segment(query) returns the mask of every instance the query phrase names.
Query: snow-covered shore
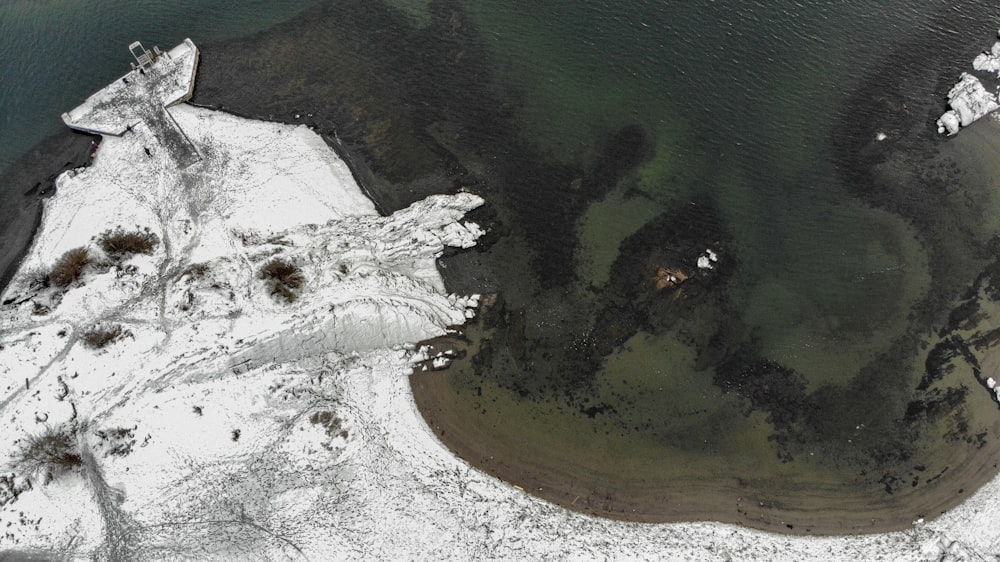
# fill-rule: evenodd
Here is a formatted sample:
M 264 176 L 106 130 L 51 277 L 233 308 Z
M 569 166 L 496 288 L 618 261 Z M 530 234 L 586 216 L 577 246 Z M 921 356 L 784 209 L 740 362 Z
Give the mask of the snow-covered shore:
M 344 164 L 315 133 L 306 128 L 257 122 L 189 106 L 176 106 L 169 113 L 201 151 L 202 161 L 180 171 L 142 122 L 122 137 L 108 136 L 97 150 L 94 165 L 59 178 L 58 193 L 46 206 L 43 224 L 18 274 L 5 292 L 0 324 L 0 408 L 6 424 L 0 462 L 9 460 L 29 437 L 57 427 L 79 427 L 102 477 L 122 500 L 119 508 L 128 525 L 128 550 L 142 560 L 156 555 L 149 548 L 167 535 L 205 532 L 195 521 L 230 519 L 237 535 L 251 528 L 243 499 L 270 513 L 277 501 L 305 494 L 318 501 L 342 486 L 337 468 L 348 452 L 362 445 L 368 429 L 356 419 L 369 406 L 346 401 L 338 387 L 345 372 L 372 378 L 363 365 L 376 365 L 379 376 L 403 378 L 409 371 L 409 344 L 445 333 L 447 326 L 463 323 L 477 299 L 446 294 L 434 262 L 445 246 L 471 247 L 482 232 L 459 219 L 483 201 L 472 194 L 432 197 L 387 217 L 379 216 Z M 93 553 L 105 540 L 93 479 L 81 476 L 92 468 L 76 469 L 43 487 L 41 474 L 21 474 L 11 465 L 0 500 L 1 548 L 67 546 L 78 553 Z M 96 238 L 115 229 L 156 235 L 157 244 L 150 255 L 136 254 L 116 263 L 99 248 Z M 271 293 L 258 271 L 275 257 L 298 266 L 305 281 L 292 303 Z M 65 251 L 87 247 L 93 262 L 68 287 L 44 286 L 45 274 Z M 260 498 L 245 494 L 246 476 L 224 484 L 214 478 L 253 472 L 250 465 L 265 467 L 271 478 L 282 474 L 288 485 L 259 486 Z M 99 350 L 84 345 L 85 334 L 95 326 L 120 327 L 121 337 Z M 294 509 L 309 507 L 296 499 Z
M 314 132 L 302 127 L 257 122 L 183 105 L 167 110 L 202 155 L 200 161 L 180 171 L 143 124 L 101 143 L 93 166 L 60 177 L 58 194 L 47 203 L 43 225 L 0 310 L 0 464 L 12 459 L 28 436 L 67 426 L 78 434 L 80 463 L 45 485 L 42 476 L 6 469 L 0 487 L 0 550 L 42 552 L 69 559 L 216 560 L 454 559 L 895 560 L 983 559 L 1000 553 L 1000 480 L 994 480 L 949 514 L 904 532 L 854 537 L 789 537 L 711 523 L 652 525 L 596 519 L 551 505 L 470 467 L 440 444 L 415 410 L 407 378 L 415 355 L 410 344 L 439 335 L 471 314 L 477 297 L 447 295 L 434 262 L 445 246 L 471 247 L 482 231 L 461 217 L 483 201 L 472 194 L 432 197 L 387 217 L 379 217 L 342 162 Z M 154 233 L 159 241 L 151 255 L 138 254 L 115 264 L 92 264 L 66 289 L 37 282 L 65 251 L 84 246 L 103 262 L 95 237 L 116 228 Z M 257 272 L 274 257 L 297 265 L 305 281 L 292 302 L 273 295 Z M 97 350 L 84 345 L 81 337 L 95 325 L 122 327 L 120 338 Z

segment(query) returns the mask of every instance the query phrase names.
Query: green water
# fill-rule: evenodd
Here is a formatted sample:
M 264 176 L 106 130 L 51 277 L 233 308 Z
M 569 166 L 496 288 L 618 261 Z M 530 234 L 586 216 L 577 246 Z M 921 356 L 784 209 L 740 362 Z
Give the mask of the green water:
M 591 157 L 592 145 L 579 141 L 638 120 L 650 130 L 655 153 L 636 173 L 636 184 L 664 208 L 701 191 L 710 191 L 722 207 L 746 276 L 738 298 L 750 324 L 758 326 L 767 353 L 823 380 L 841 352 L 829 343 L 829 323 L 855 324 L 856 329 L 841 332 L 876 332 L 888 337 L 897 332 L 908 308 L 927 289 L 926 260 L 906 222 L 865 209 L 840 187 L 825 145 L 836 117 L 838 86 L 856 81 L 870 60 L 852 58 L 860 39 L 871 51 L 891 43 L 892 36 L 872 36 L 872 31 L 891 22 L 894 33 L 907 33 L 920 19 L 901 23 L 895 14 L 908 4 L 886 5 L 860 19 L 854 11 L 814 5 L 808 10 L 755 4 L 744 12 L 693 3 L 639 3 L 625 7 L 545 5 L 479 2 L 473 7 L 486 38 L 510 64 L 508 78 L 527 92 L 522 119 L 532 139 L 558 158 L 576 162 Z M 658 212 L 648 201 L 612 199 L 595 202 L 581 223 L 581 275 L 596 282 L 603 280 L 619 242 Z M 857 320 L 867 310 L 873 318 Z M 860 353 L 868 356 L 877 343 Z
M 908 131 L 928 127 L 941 108 L 937 68 L 926 70 L 923 83 L 909 78 L 883 102 L 850 107 L 845 100 L 878 74 L 895 71 L 886 59 L 937 42 L 957 55 L 955 74 L 991 39 L 986 24 L 972 16 L 949 20 L 944 15 L 988 13 L 986 6 L 972 3 L 951 10 L 948 4 L 784 2 L 739 4 L 638 2 L 621 5 L 478 1 L 468 7 L 494 60 L 501 95 L 513 97 L 522 135 L 548 159 L 586 174 L 601 166 L 602 138 L 636 124 L 645 134 L 644 156 L 600 195 L 590 199 L 573 223 L 573 283 L 533 285 L 523 268 L 501 285 L 507 314 L 499 329 L 472 332 L 502 350 L 452 369 L 457 400 L 470 400 L 469 390 L 490 388 L 499 409 L 483 414 L 501 440 L 523 431 L 539 437 L 523 449 L 577 459 L 590 470 L 612 472 L 626 450 L 638 458 L 667 451 L 688 456 L 682 467 L 647 467 L 647 474 L 683 478 L 699 470 L 722 483 L 736 474 L 754 474 L 767 483 L 854 480 L 856 493 L 869 493 L 921 463 L 941 468 L 962 454 L 936 446 L 950 421 L 913 422 L 911 412 L 930 397 L 915 389 L 924 376 L 926 355 L 946 330 L 949 310 L 987 262 L 980 250 L 997 232 L 956 197 L 924 198 L 931 164 L 941 157 L 931 138 L 890 144 Z M 699 275 L 691 256 L 644 246 L 641 237 L 677 244 L 684 236 L 654 222 L 671 219 L 720 254 L 719 269 L 729 277 L 707 291 L 687 284 L 667 298 L 651 289 L 657 266 L 681 268 L 687 276 Z M 893 204 L 864 193 L 870 188 L 839 163 L 833 145 L 855 127 L 871 123 L 870 138 L 856 141 L 856 151 L 869 150 L 879 123 L 892 135 L 884 164 L 871 167 L 898 200 Z M 975 433 L 996 416 L 977 396 L 978 409 L 961 407 L 951 412 Z M 977 199 L 999 186 L 959 175 L 941 180 Z M 954 369 L 944 385 L 984 393 L 976 378 Z M 690 206 L 710 207 L 722 229 L 709 228 L 682 211 Z M 547 232 L 536 227 L 523 235 L 544 255 Z M 578 188 L 570 181 L 538 193 L 539 200 Z M 596 340 L 597 364 L 577 358 Z M 991 330 L 998 320 L 984 315 L 980 329 Z M 899 113 L 911 129 L 902 129 L 888 116 Z M 966 46 L 952 39 L 970 29 Z M 907 176 L 906 165 L 928 168 Z M 618 453 L 594 456 L 594 447 Z M 531 267 L 545 276 L 545 263 Z
M 623 189 L 592 205 L 580 222 L 579 276 L 595 284 L 605 281 L 620 242 L 660 211 L 701 192 L 710 192 L 724 212 L 742 268 L 736 301 L 758 333 L 766 354 L 809 374 L 812 384 L 843 378 L 900 330 L 907 309 L 927 290 L 926 261 L 912 230 L 905 222 L 864 208 L 840 187 L 825 145 L 836 117 L 838 86 L 858 80 L 866 61 L 852 58 L 859 37 L 870 50 L 891 43 L 892 37 L 871 36 L 871 31 L 891 21 L 896 33 L 905 33 L 920 23 L 918 18 L 901 24 L 892 5 L 862 19 L 852 10 L 837 12 L 828 6 L 792 13 L 788 7 L 752 6 L 744 15 L 737 10 L 684 3 L 677 5 L 641 3 L 624 7 L 545 5 L 478 2 L 472 7 L 486 40 L 506 63 L 506 78 L 523 91 L 526 99 L 520 116 L 532 140 L 558 159 L 576 163 L 594 157 L 592 140 L 605 131 L 640 121 L 649 131 L 654 154 L 636 171 L 633 180 L 653 201 L 622 198 Z M 866 340 L 845 366 L 838 358 L 855 337 Z

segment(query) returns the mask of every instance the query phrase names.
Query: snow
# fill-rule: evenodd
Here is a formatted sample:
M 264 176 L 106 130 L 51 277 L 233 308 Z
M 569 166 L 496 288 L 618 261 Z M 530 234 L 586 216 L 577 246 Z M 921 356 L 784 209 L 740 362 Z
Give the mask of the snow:
M 122 136 L 105 138 L 91 167 L 62 175 L 22 269 L 5 292 L 0 318 L 0 464 L 7 466 L 0 486 L 0 552 L 12 549 L 63 559 L 328 560 L 346 559 L 913 560 L 982 559 L 1000 554 L 1000 479 L 994 480 L 948 514 L 902 532 L 880 535 L 814 538 L 781 536 L 713 523 L 650 525 L 593 518 L 554 506 L 468 466 L 438 442 L 415 409 L 408 381 L 414 363 L 428 357 L 413 345 L 463 323 L 478 305 L 478 296 L 447 295 L 434 263 L 446 246 L 471 247 L 483 230 L 461 218 L 484 201 L 471 193 L 430 197 L 390 216 L 378 216 L 339 158 L 307 128 L 257 122 L 180 104 L 167 110 L 203 156 L 200 161 L 180 169 L 141 122 Z M 103 260 L 93 237 L 117 227 L 151 229 L 161 240 L 152 254 L 88 268 L 68 289 L 42 288 L 31 281 L 68 249 L 85 245 Z M 73 427 L 79 436 L 82 465 L 48 483 L 7 463 L 25 438 L 48 428 Z M 276 256 L 298 265 L 305 280 L 292 303 L 272 294 L 256 272 Z M 124 336 L 99 350 L 83 346 L 80 335 L 95 324 L 123 326 Z M 719 257 L 708 249 L 702 257 L 711 266 Z M 51 306 L 47 314 L 36 314 L 35 302 Z
M 0 311 L 0 411 L 6 426 L 0 461 L 6 463 L 26 436 L 39 434 L 47 427 L 76 427 L 93 452 L 103 484 L 95 486 L 84 469 L 43 486 L 41 475 L 14 472 L 12 492 L 0 496 L 0 525 L 19 525 L 0 544 L 0 548 L 42 548 L 60 544 L 83 557 L 115 547 L 143 559 L 157 556 L 150 549 L 180 532 L 196 534 L 221 525 L 238 536 L 262 532 L 244 519 L 247 506 L 231 504 L 246 497 L 227 479 L 251 472 L 265 450 L 269 470 L 286 472 L 292 483 L 286 491 L 268 485 L 254 491 L 265 495 L 247 500 L 268 511 L 276 501 L 296 513 L 337 486 L 335 467 L 344 453 L 365 446 L 354 420 L 364 405 L 347 401 L 335 384 L 342 370 L 369 360 L 385 363 L 382 374 L 406 381 L 411 343 L 441 335 L 473 314 L 479 297 L 447 294 L 434 262 L 446 246 L 471 247 L 483 230 L 460 219 L 483 200 L 469 193 L 430 197 L 388 217 L 380 216 L 355 183 L 346 165 L 307 127 L 258 122 L 180 104 L 166 111 L 203 155 L 201 161 L 180 169 L 143 120 L 119 137 L 104 138 L 92 166 L 59 177 L 57 195 L 46 204 L 41 230 L 3 299 L 12 301 Z M 103 232 L 117 228 L 155 233 L 160 242 L 152 253 L 112 263 L 95 241 Z M 32 284 L 67 250 L 86 246 L 97 263 L 66 289 Z M 298 265 L 305 280 L 293 303 L 272 295 L 257 271 L 275 256 Z M 92 350 L 80 337 L 94 325 L 123 327 L 123 336 L 106 347 Z M 231 542 L 203 541 L 196 557 L 237 555 Z M 100 453 L 115 449 L 106 436 L 127 429 L 130 452 L 123 456 Z M 129 539 L 114 547 L 103 543 L 104 527 L 115 525 Z M 101 490 L 124 500 L 113 510 L 100 501 Z M 197 526 L 198 516 L 229 523 Z M 50 307 L 48 314 L 36 314 L 36 303 Z

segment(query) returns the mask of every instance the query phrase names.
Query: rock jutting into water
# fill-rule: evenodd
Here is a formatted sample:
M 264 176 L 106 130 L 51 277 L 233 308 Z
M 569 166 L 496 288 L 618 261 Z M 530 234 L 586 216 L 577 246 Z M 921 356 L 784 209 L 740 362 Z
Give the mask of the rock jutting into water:
M 965 127 L 987 114 L 999 108 L 996 97 L 985 89 L 979 79 L 967 73 L 962 73 L 959 81 L 948 93 L 949 105 L 951 109 L 943 114 L 937 121 L 938 132 L 952 135 L 957 133 L 961 127 Z
M 990 94 L 978 78 L 968 73 L 962 73 L 958 82 L 952 87 L 947 96 L 950 109 L 943 114 L 937 121 L 938 132 L 953 135 L 957 133 L 961 127 L 966 127 L 983 116 L 1000 108 L 995 94 Z M 1000 41 L 993 45 L 990 51 L 982 53 L 973 60 L 973 68 L 978 71 L 1000 72 Z

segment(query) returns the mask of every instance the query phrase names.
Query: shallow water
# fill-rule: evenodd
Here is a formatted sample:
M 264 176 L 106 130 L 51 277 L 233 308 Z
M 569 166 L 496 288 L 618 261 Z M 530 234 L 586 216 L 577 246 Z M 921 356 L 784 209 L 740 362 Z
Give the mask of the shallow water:
M 606 138 L 635 125 L 642 130 L 639 164 L 602 178 L 606 185 L 575 201 L 565 199 L 575 173 L 555 177 L 552 207 L 543 190 L 531 190 L 532 202 L 510 193 L 511 223 L 533 213 L 520 208 L 537 202 L 560 228 L 531 217 L 523 234 L 540 257 L 529 266 L 538 277 L 499 274 L 505 302 L 492 328 L 470 330 L 491 344 L 473 360 L 459 363 L 448 376 L 458 399 L 478 406 L 454 408 L 497 436 L 484 450 L 516 455 L 531 451 L 545 471 L 575 461 L 595 482 L 687 481 L 693 473 L 734 489 L 747 486 L 763 494 L 815 487 L 835 496 L 907 494 L 932 480 L 920 476 L 954 467 L 990 438 L 996 413 L 979 380 L 959 364 L 932 375 L 927 351 L 956 335 L 948 312 L 990 258 L 981 250 L 996 233 L 996 213 L 995 180 L 984 182 L 937 152 L 942 141 L 929 134 L 950 82 L 995 33 L 986 2 L 913 6 L 908 3 L 744 3 L 737 9 L 712 4 L 548 5 L 477 2 L 471 7 L 505 87 L 522 96 L 515 116 L 542 153 L 576 171 L 586 191 L 609 152 Z M 690 277 L 680 288 L 655 289 L 658 270 Z M 720 254 L 716 270 L 707 272 L 693 265 L 703 247 Z M 984 313 L 977 328 L 991 331 L 998 320 Z M 963 191 L 978 202 L 970 206 L 958 200 Z M 878 131 L 890 136 L 883 146 L 874 141 Z

